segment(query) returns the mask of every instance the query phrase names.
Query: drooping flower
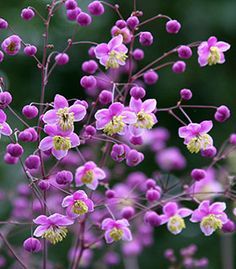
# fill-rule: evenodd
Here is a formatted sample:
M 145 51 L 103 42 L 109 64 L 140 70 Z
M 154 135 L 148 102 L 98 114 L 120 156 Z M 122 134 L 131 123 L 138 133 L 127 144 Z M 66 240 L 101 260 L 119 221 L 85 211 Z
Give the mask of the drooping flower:
M 104 43 L 98 45 L 95 49 L 95 53 L 96 57 L 102 65 L 106 67 L 106 69 L 111 68 L 119 68 L 120 65 L 124 66 L 127 58 L 126 52 L 127 54 L 128 50 L 127 48 L 123 43 L 123 37 L 121 34 L 117 36 L 113 38 L 112 38 L 108 44 Z
M 1 135 L 10 136 L 12 133 L 12 131 L 10 127 L 6 122 L 7 118 L 6 114 L 3 112 L 4 111 L 0 109 L 0 137 L 1 139 Z
M 21 38 L 17 35 L 14 35 L 10 36 L 3 41 L 1 46 L 4 52 L 8 54 L 8 55 L 12 55 L 13 56 L 17 54 L 20 51 L 21 47 Z
M 97 187 L 99 183 L 99 180 L 101 180 L 105 178 L 106 176 L 105 172 L 100 168 L 93 162 L 92 161 L 88 161 L 82 166 L 78 167 L 76 171 L 75 178 L 76 186 L 80 186 L 85 185 L 89 188 L 93 190 L 95 190 Z
M 136 123 L 137 119 L 135 113 L 125 110 L 124 105 L 118 102 L 111 104 L 108 109 L 102 109 L 97 111 L 95 115 L 96 123 L 96 127 L 98 130 L 102 130 L 107 134 L 111 136 L 118 133 L 119 134 L 124 134 L 126 125 L 128 124 L 132 124 Z
M 43 121 L 48 124 L 56 124 L 64 131 L 73 130 L 74 124 L 74 122 L 76 122 L 80 121 L 85 117 L 86 113 L 86 109 L 83 105 L 79 104 L 78 103 L 71 106 L 70 107 L 66 98 L 58 94 L 57 94 L 54 99 L 54 109 L 52 109 L 46 112 L 43 117 Z
M 32 221 L 36 224 L 39 225 L 35 230 L 34 232 L 34 236 L 39 237 L 46 238 L 50 243 L 55 244 L 62 241 L 66 236 L 67 234 L 67 230 L 66 226 L 73 225 L 74 221 L 65 216 L 58 213 L 54 213 L 56 214 L 51 215 L 48 217 L 44 215 L 41 215 Z
M 163 224 L 167 223 L 167 227 L 170 232 L 176 235 L 180 233 L 185 227 L 186 229 L 184 218 L 192 214 L 192 210 L 191 210 L 187 208 L 178 208 L 178 207 L 177 203 L 173 202 L 168 202 L 163 208 L 163 212 L 164 214 L 160 216 L 162 220 L 161 224 Z
M 86 193 L 82 190 L 78 190 L 80 191 L 77 191 L 71 195 L 65 197 L 62 202 L 62 207 L 67 207 L 66 213 L 70 218 L 74 219 L 85 214 L 94 210 L 94 204 L 92 200 L 88 198 Z
M 130 229 L 128 228 L 129 226 L 129 222 L 125 219 L 116 220 L 109 218 L 107 218 L 102 221 L 102 227 L 101 225 L 102 230 L 105 230 L 105 239 L 108 244 L 112 243 L 112 242 L 121 240 L 130 241 L 132 240 L 132 235 Z
M 182 127 L 179 128 L 179 136 L 184 139 L 184 144 L 186 144 L 188 149 L 191 153 L 197 153 L 201 150 L 205 150 L 213 145 L 213 141 L 210 135 L 206 134 L 212 129 L 213 126 L 212 121 L 204 121 L 199 124 L 195 123 L 190 123 L 189 125 Z
M 190 221 L 195 223 L 196 222 L 200 222 L 200 226 L 201 230 L 206 236 L 210 236 L 213 232 L 219 229 L 222 229 L 224 223 L 225 224 L 228 220 L 228 218 L 224 211 L 226 208 L 226 204 L 222 202 L 216 202 L 212 204 L 211 205 L 209 200 L 206 200 L 202 202 L 201 203 L 197 209 L 193 211 Z
M 77 146 L 80 145 L 80 140 L 77 134 L 76 134 L 72 132 L 62 132 L 57 125 L 46 125 L 44 128 L 45 133 L 50 135 L 41 140 L 41 141 L 39 145 L 39 149 L 43 151 L 46 151 L 51 149 L 52 155 L 59 160 L 66 156 L 68 152 L 68 150 Z
M 218 63 L 219 64 L 223 64 L 225 61 L 224 52 L 225 52 L 230 49 L 230 44 L 226 43 L 227 42 L 218 41 L 216 37 L 213 36 L 208 39 L 208 40 L 201 43 L 198 48 L 198 54 L 199 56 L 198 61 L 201 67 L 203 67 L 207 65 L 207 64 L 210 65 L 210 66 Z

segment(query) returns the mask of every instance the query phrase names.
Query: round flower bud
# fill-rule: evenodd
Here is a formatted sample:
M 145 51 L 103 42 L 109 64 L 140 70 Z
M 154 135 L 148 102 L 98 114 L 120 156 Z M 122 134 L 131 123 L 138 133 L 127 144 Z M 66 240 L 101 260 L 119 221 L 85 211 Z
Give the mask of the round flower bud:
M 30 132 L 26 130 L 25 130 L 21 132 L 20 132 L 18 136 L 19 140 L 25 142 L 32 142 L 32 136 L 31 132 Z
M 4 156 L 4 159 L 5 163 L 12 165 L 17 163 L 19 160 L 19 158 L 15 157 L 14 157 L 8 153 L 7 152 Z
M 141 32 L 141 34 L 139 36 L 139 40 L 140 44 L 144 46 L 148 46 L 152 45 L 153 41 L 153 37 L 151 33 L 149 32 Z
M 126 207 L 121 210 L 121 216 L 126 219 L 129 219 L 134 216 L 135 212 L 134 208 L 130 206 Z
M 37 47 L 33 45 L 27 45 L 24 49 L 24 51 L 25 55 L 30 56 L 34 56 L 37 52 Z
M 38 108 L 36 106 L 32 105 L 27 105 L 23 107 L 22 112 L 22 113 L 26 118 L 31 119 L 35 118 L 38 114 Z
M 178 56 L 183 59 L 189 59 L 192 55 L 192 51 L 190 47 L 185 45 L 183 45 L 179 47 L 177 51 L 178 52 Z
M 134 145 L 142 145 L 143 144 L 143 140 L 142 136 L 133 136 L 130 138 L 130 142 Z
M 191 99 L 192 98 L 192 94 L 191 90 L 187 89 L 183 89 L 180 91 L 180 95 L 183 100 L 187 100 L 186 101 Z
M 74 0 L 66 0 L 65 5 L 66 9 L 69 10 L 74 10 L 77 6 L 77 2 Z
M 223 223 L 222 231 L 225 233 L 230 233 L 234 232 L 236 227 L 234 222 L 230 220 L 228 220 L 224 225 Z
M 50 182 L 49 184 L 48 180 L 40 180 L 38 184 L 38 186 L 42 191 L 46 191 L 49 190 L 50 186 Z
M 34 9 L 32 9 L 28 7 L 28 8 L 23 9 L 21 13 L 21 18 L 28 21 L 32 19 L 35 15 L 35 12 L 32 10 Z
M 117 20 L 115 24 L 118 28 L 122 29 L 126 27 L 127 25 L 126 21 L 124 20 L 120 20 L 122 19 L 118 20 Z
M 138 61 L 142 60 L 144 57 L 144 51 L 141 49 L 135 49 L 132 54 L 134 59 Z
M 213 146 L 210 147 L 206 149 L 201 151 L 201 156 L 204 157 L 208 158 L 212 158 L 216 155 L 217 151 L 217 149 Z
M 148 85 L 152 85 L 156 83 L 159 78 L 159 75 L 154 71 L 152 70 L 150 70 L 146 72 L 145 73 L 143 77 L 144 78 L 144 82 Z
M 3 109 L 7 107 L 12 101 L 12 97 L 10 93 L 6 91 L 4 92 L 0 92 L 0 108 Z
M 0 29 L 4 29 L 8 28 L 8 23 L 5 19 L 1 18 L 0 19 Z
M 161 217 L 154 211 L 149 211 L 145 213 L 144 217 L 144 221 L 154 227 L 159 226 L 161 223 Z
M 132 16 L 128 18 L 126 22 L 127 22 L 128 27 L 133 30 L 134 29 L 138 26 L 139 22 L 139 20 L 136 16 Z
M 68 63 L 69 62 L 69 58 L 68 54 L 64 53 L 60 53 L 58 54 L 57 54 L 55 58 L 55 62 L 59 65 L 64 65 Z
M 91 14 L 95 16 L 98 16 L 102 15 L 105 11 L 104 7 L 100 1 L 94 1 L 88 5 L 88 10 L 90 13 Z
M 38 169 L 40 165 L 40 157 L 37 155 L 31 155 L 27 157 L 25 161 L 25 166 L 29 169 Z
M 6 149 L 7 153 L 8 153 L 13 157 L 20 157 L 22 156 L 24 151 L 22 146 L 16 143 L 17 144 L 12 143 L 10 144 L 8 144 Z
M 0 63 L 3 62 L 4 58 L 4 54 L 1 50 L 0 52 Z
M 167 22 L 166 25 L 166 31 L 171 34 L 176 34 L 180 31 L 181 27 L 181 24 L 176 20 L 171 20 Z
M 72 183 L 73 179 L 73 175 L 70 171 L 66 170 L 63 170 L 61 171 L 56 174 L 56 178 L 55 178 L 57 183 L 60 185 L 66 185 Z
M 236 133 L 234 133 L 230 135 L 229 141 L 232 145 L 236 145 Z
M 186 68 L 186 63 L 182 61 L 178 61 L 174 63 L 172 67 L 172 71 L 175 73 L 181 73 L 185 72 Z
M 97 47 L 93 46 L 89 48 L 88 53 L 91 58 L 95 58 L 96 57 L 95 52 L 95 48 Z
M 83 26 L 87 26 L 91 24 L 92 20 L 91 16 L 88 14 L 84 12 L 80 12 L 76 19 L 76 20 L 79 25 L 83 27 Z
M 110 190 L 108 190 L 105 192 L 106 198 L 111 199 L 115 197 L 115 191 L 108 189 Z
M 75 21 L 78 15 L 80 14 L 81 10 L 79 7 L 74 8 L 76 9 L 70 9 L 66 11 L 66 15 L 68 20 L 73 21 Z
M 23 244 L 24 249 L 29 252 L 34 253 L 36 253 L 40 251 L 42 247 L 41 248 L 41 244 L 39 240 L 35 238 L 31 237 L 27 239 L 26 239 Z
M 161 196 L 161 194 L 158 190 L 154 189 L 149 189 L 146 193 L 146 198 L 149 202 L 153 202 L 159 200 Z
M 216 121 L 221 122 L 221 123 L 225 121 L 229 118 L 231 114 L 229 108 L 227 106 L 223 105 L 219 107 L 218 107 L 216 112 L 215 113 L 214 117 Z
M 172 249 L 166 249 L 165 254 L 164 252 L 164 256 L 168 261 L 173 262 L 177 261 L 176 260 L 176 258 L 174 254 L 174 250 Z
M 4 40 L 1 45 L 2 48 L 5 53 L 9 55 L 13 56 L 19 53 L 19 52 L 21 48 L 21 38 L 17 35 L 12 35 L 4 39 Z
M 191 177 L 196 181 L 199 181 L 205 178 L 206 176 L 206 171 L 202 169 L 193 169 L 191 173 Z
M 145 183 L 146 187 L 146 189 L 149 189 L 157 187 L 156 186 L 156 181 L 153 179 L 147 179 Z
M 99 101 L 102 105 L 106 105 L 112 102 L 112 93 L 110 91 L 104 90 L 99 94 Z
M 133 167 L 131 166 L 135 166 L 142 162 L 144 158 L 144 155 L 136 150 L 134 149 L 133 149 L 129 151 L 126 157 L 126 163 L 127 165 Z
M 97 71 L 98 67 L 98 64 L 93 60 L 88 60 L 90 61 L 85 61 L 82 65 L 82 70 L 87 73 L 89 74 L 93 74 Z
M 135 86 L 136 87 L 132 87 L 130 91 L 130 94 L 133 98 L 138 99 L 142 99 L 146 94 L 146 93 L 145 89 L 141 87 Z
M 89 136 L 94 136 L 96 133 L 96 128 L 91 125 L 89 125 L 85 127 L 85 134 Z
M 80 81 L 81 86 L 86 89 L 95 89 L 97 82 L 94 76 L 90 75 L 91 76 L 83 76 Z

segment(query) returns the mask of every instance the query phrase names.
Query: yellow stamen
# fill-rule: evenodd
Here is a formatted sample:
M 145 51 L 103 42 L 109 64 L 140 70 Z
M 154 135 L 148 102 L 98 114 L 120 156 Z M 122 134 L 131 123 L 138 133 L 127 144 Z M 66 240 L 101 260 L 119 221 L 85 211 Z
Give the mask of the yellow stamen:
M 106 134 L 112 136 L 112 135 L 123 131 L 124 127 L 125 127 L 125 123 L 123 121 L 123 116 L 114 116 L 112 120 L 105 126 L 104 131 Z
M 59 118 L 59 125 L 63 131 L 65 131 L 73 129 L 74 118 L 74 114 L 73 112 L 69 112 L 69 110 L 66 106 L 66 108 L 62 108 L 57 111 L 57 115 Z
M 69 150 L 71 147 L 71 142 L 69 138 L 60 136 L 54 136 L 53 139 L 53 144 L 55 149 L 58 150 Z
M 116 50 L 112 50 L 109 54 L 109 56 L 108 60 L 106 64 L 106 69 L 111 68 L 119 68 L 119 62 L 122 62 L 120 63 L 125 64 L 125 62 L 128 56 L 124 53 L 115 51 Z
M 151 129 L 153 127 L 154 123 L 154 121 L 151 115 L 147 113 L 143 112 L 145 111 L 140 111 L 137 115 L 138 120 L 136 124 L 135 122 L 135 127 L 137 127 L 145 129 Z
M 65 227 L 50 227 L 42 236 L 42 238 L 46 238 L 51 244 L 55 244 L 62 241 L 66 236 L 68 231 L 67 230 Z
M 214 65 L 220 62 L 220 53 L 219 48 L 218 48 L 214 46 L 210 48 L 210 56 L 208 58 L 208 64 L 211 65 L 209 66 Z
M 88 208 L 86 204 L 82 201 L 81 200 L 77 200 L 74 204 L 72 209 L 75 214 L 82 215 L 87 213 L 88 212 Z
M 123 231 L 121 229 L 113 228 L 110 233 L 111 238 L 115 241 L 117 241 L 121 240 L 123 235 Z
M 94 179 L 94 175 L 92 170 L 88 170 L 85 174 L 81 179 L 81 180 L 84 184 L 88 184 L 92 183 L 93 179 Z
M 172 217 L 171 217 L 168 222 L 168 228 L 171 233 L 176 234 L 180 233 L 184 228 L 186 228 L 185 224 L 184 219 L 177 215 L 176 215 Z
M 208 228 L 210 228 L 214 230 L 221 229 L 223 225 L 221 220 L 216 217 L 215 215 L 211 214 L 203 218 L 201 222 L 201 226 L 207 229 Z
M 203 134 L 205 135 L 200 135 L 191 139 L 189 143 L 187 145 L 188 150 L 192 153 L 197 153 L 202 149 L 204 150 L 210 146 L 211 146 L 211 139 L 209 135 L 207 134 Z

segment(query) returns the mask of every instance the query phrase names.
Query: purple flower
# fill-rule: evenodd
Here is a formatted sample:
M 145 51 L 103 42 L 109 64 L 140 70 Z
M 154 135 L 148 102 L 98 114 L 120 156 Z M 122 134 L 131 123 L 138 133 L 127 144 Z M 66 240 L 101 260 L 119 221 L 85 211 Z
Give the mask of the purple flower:
M 75 178 L 76 186 L 81 186 L 85 184 L 87 187 L 93 190 L 95 190 L 97 187 L 99 183 L 99 180 L 101 180 L 105 178 L 106 176 L 105 172 L 94 163 L 95 162 L 90 161 L 88 162 L 87 162 L 82 166 L 78 167 L 76 171 Z
M 66 226 L 73 225 L 74 221 L 63 215 L 56 213 L 48 217 L 44 215 L 39 216 L 35 219 L 33 221 L 35 224 L 40 225 L 35 229 L 34 234 L 34 236 L 39 237 L 46 238 L 50 243 L 55 244 L 62 241 L 66 236 L 67 235 L 67 231 Z
M 228 218 L 224 211 L 226 208 L 226 204 L 222 202 L 216 202 L 211 205 L 209 200 L 206 200 L 202 202 L 201 203 L 197 209 L 193 211 L 192 216 L 190 220 L 192 222 L 200 222 L 200 227 L 202 231 L 206 236 L 210 236 L 214 231 L 218 229 L 222 229 L 224 223 L 225 224 L 228 220 Z
M 39 145 L 39 149 L 43 151 L 52 150 L 52 155 L 59 160 L 66 156 L 68 152 L 68 150 L 77 146 L 80 145 L 80 140 L 77 134 L 73 133 L 74 132 L 66 133 L 62 132 L 57 125 L 46 125 L 44 128 L 45 133 L 46 133 L 50 136 L 48 136 L 41 140 L 40 144 Z
M 154 99 L 149 99 L 144 101 L 143 103 L 141 99 L 136 99 L 132 97 L 131 96 L 130 104 L 129 106 L 131 111 L 135 113 L 137 117 L 137 119 L 136 123 L 128 127 L 132 135 L 136 136 L 140 136 L 142 134 L 144 130 L 148 129 L 152 129 L 153 126 L 157 121 L 155 114 L 153 112 L 156 108 L 156 100 Z
M 57 94 L 54 99 L 54 109 L 52 109 L 46 112 L 43 117 L 43 121 L 48 124 L 56 124 L 64 131 L 73 130 L 74 126 L 74 122 L 80 121 L 85 117 L 86 113 L 86 109 L 83 105 L 79 104 L 75 104 L 71 106 L 69 106 L 68 102 L 65 97 L 61 96 L 62 95 Z
M 207 64 L 211 66 L 212 65 L 219 63 L 219 64 L 223 64 L 225 61 L 224 52 L 225 52 L 230 49 L 230 44 L 220 41 L 218 42 L 216 37 L 213 36 L 208 39 L 208 40 L 201 43 L 198 48 L 198 54 L 199 56 L 198 61 L 201 67 L 206 66 Z
M 162 220 L 162 223 L 160 224 L 164 224 L 167 223 L 167 227 L 170 232 L 176 235 L 180 233 L 186 226 L 183 218 L 184 218 L 192 214 L 192 210 L 191 210 L 187 208 L 178 208 L 178 207 L 177 203 L 173 202 L 168 202 L 163 208 L 163 212 L 164 214 L 160 216 Z
M 199 124 L 195 123 L 190 123 L 189 125 L 182 127 L 179 128 L 179 136 L 184 139 L 184 144 L 186 144 L 188 149 L 191 153 L 197 153 L 201 150 L 205 150 L 213 145 L 213 141 L 210 135 L 206 134 L 212 129 L 213 126 L 212 121 L 204 121 Z
M 99 59 L 100 63 L 108 69 L 109 68 L 117 68 L 121 65 L 125 65 L 125 63 L 127 56 L 126 54 L 128 51 L 127 47 L 123 44 L 123 36 L 121 35 L 115 36 L 117 37 L 112 38 L 108 44 L 104 43 L 98 45 L 95 49 L 95 54 L 97 59 Z
M 125 130 L 126 124 L 132 124 L 136 123 L 137 119 L 135 113 L 128 111 L 124 109 L 124 105 L 118 102 L 111 104 L 108 109 L 102 109 L 97 111 L 95 115 L 96 123 L 96 127 L 98 130 L 102 130 L 107 134 L 111 136 L 117 133 L 121 135 L 124 134 Z
M 9 54 L 7 55 L 12 55 L 12 56 L 17 54 L 20 51 L 21 47 L 21 39 L 20 37 L 16 35 L 11 35 L 13 36 L 10 36 L 3 41 L 1 46 L 5 53 Z
M 6 114 L 3 112 L 4 111 L 0 109 L 0 137 L 1 139 L 1 135 L 10 136 L 12 133 L 12 131 L 10 127 L 6 122 L 7 118 Z
M 105 239 L 108 244 L 112 243 L 112 242 L 121 240 L 130 241 L 132 240 L 132 235 L 130 229 L 128 228 L 129 224 L 129 222 L 125 219 L 116 220 L 109 218 L 107 218 L 102 221 L 102 227 L 101 225 L 102 230 L 105 230 Z
M 71 195 L 65 197 L 62 202 L 62 207 L 67 207 L 66 213 L 70 218 L 74 219 L 87 213 L 90 212 L 94 211 L 94 204 L 92 200 L 88 198 L 86 194 L 83 190 L 78 190 L 80 191 L 77 191 Z

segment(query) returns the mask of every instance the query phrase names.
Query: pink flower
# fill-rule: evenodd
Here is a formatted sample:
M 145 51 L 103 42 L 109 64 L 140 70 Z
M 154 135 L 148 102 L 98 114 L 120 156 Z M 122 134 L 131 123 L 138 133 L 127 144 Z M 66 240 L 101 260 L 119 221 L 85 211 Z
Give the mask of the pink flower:
M 116 220 L 109 218 L 107 218 L 102 221 L 102 227 L 101 225 L 102 230 L 105 230 L 105 239 L 108 244 L 112 243 L 112 242 L 121 240 L 130 241 L 132 240 L 132 235 L 130 229 L 128 228 L 129 224 L 129 222 L 125 219 Z
M 167 227 L 170 232 L 176 235 L 180 233 L 186 226 L 183 218 L 184 218 L 192 214 L 192 210 L 191 210 L 187 208 L 178 208 L 178 207 L 177 203 L 173 202 L 168 202 L 163 208 L 163 212 L 164 214 L 160 216 L 162 220 L 161 224 L 163 224 L 167 223 Z
M 121 35 L 115 36 L 117 37 L 112 38 L 108 44 L 104 43 L 98 45 L 95 49 L 95 53 L 96 57 L 102 65 L 106 67 L 106 69 L 111 68 L 119 68 L 120 65 L 125 65 L 125 63 L 127 56 L 126 54 L 128 51 L 127 47 L 123 44 L 123 36 Z
M 212 129 L 213 126 L 212 121 L 204 121 L 199 124 L 195 123 L 190 123 L 189 125 L 182 127 L 179 128 L 179 136 L 184 139 L 184 144 L 186 144 L 188 149 L 191 153 L 197 153 L 201 150 L 205 150 L 213 145 L 213 141 L 210 135 L 206 134 Z
M 10 127 L 6 122 L 7 118 L 6 114 L 3 112 L 4 111 L 0 109 L 0 137 L 1 139 L 1 135 L 10 136 L 12 133 L 12 131 Z
M 99 183 L 99 180 L 101 180 L 105 178 L 106 176 L 105 172 L 94 163 L 95 162 L 90 161 L 88 162 L 87 162 L 82 166 L 78 167 L 76 171 L 75 178 L 76 186 L 81 186 L 85 184 L 87 187 L 93 190 L 95 190 L 97 187 Z
M 80 145 L 80 140 L 77 134 L 76 134 L 72 132 L 62 132 L 57 125 L 46 125 L 44 128 L 45 133 L 46 133 L 50 136 L 48 136 L 41 140 L 40 144 L 39 145 L 39 149 L 43 151 L 52 150 L 52 155 L 59 160 L 66 156 L 68 152 L 68 150 L 77 146 Z
M 67 211 L 66 209 L 67 214 L 70 218 L 74 219 L 87 213 L 90 212 L 94 211 L 94 204 L 92 200 L 88 198 L 86 194 L 83 190 L 78 190 L 80 191 L 77 191 L 71 195 L 65 197 L 62 202 L 62 207 L 67 207 Z
M 10 36 L 3 41 L 1 46 L 4 52 L 8 54 L 9 55 L 15 56 L 13 55 L 15 55 L 20 51 L 21 47 L 21 39 L 20 37 L 16 35 L 11 35 L 13 36 Z
M 111 136 L 117 133 L 121 135 L 124 134 L 125 130 L 126 124 L 132 124 L 136 123 L 137 119 L 135 113 L 128 111 L 124 109 L 124 105 L 118 102 L 111 104 L 108 109 L 102 109 L 97 111 L 95 115 L 96 123 L 96 127 L 98 130 L 102 130 L 107 134 Z
M 46 238 L 50 243 L 55 244 L 61 241 L 66 237 L 67 233 L 66 225 L 67 226 L 71 225 L 75 222 L 74 221 L 63 215 L 56 213 L 48 217 L 44 215 L 41 215 L 32 221 L 36 224 L 39 225 L 35 230 L 34 232 L 34 236 L 39 237 Z
M 207 64 L 211 66 L 212 65 L 219 63 L 219 64 L 223 64 L 225 61 L 224 52 L 225 52 L 230 49 L 230 44 L 220 41 L 218 42 L 216 37 L 213 36 L 208 39 L 208 40 L 201 43 L 198 48 L 198 54 L 199 56 L 198 61 L 201 67 L 206 66 Z
M 79 104 L 75 104 L 69 107 L 68 100 L 67 102 L 66 98 L 58 94 L 57 94 L 54 99 L 54 109 L 52 109 L 46 112 L 43 117 L 43 121 L 48 124 L 56 124 L 64 131 L 73 130 L 74 126 L 74 122 L 76 122 L 80 121 L 85 117 L 86 113 L 86 109 L 83 105 Z
M 202 231 L 206 236 L 210 236 L 214 231 L 218 229 L 222 229 L 224 223 L 225 224 L 228 220 L 228 218 L 224 211 L 226 208 L 226 204 L 222 202 L 216 202 L 211 205 L 209 200 L 206 200 L 202 202 L 201 203 L 197 209 L 193 211 L 192 216 L 190 220 L 192 222 L 200 222 L 200 227 Z

